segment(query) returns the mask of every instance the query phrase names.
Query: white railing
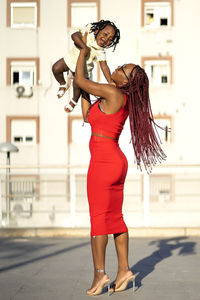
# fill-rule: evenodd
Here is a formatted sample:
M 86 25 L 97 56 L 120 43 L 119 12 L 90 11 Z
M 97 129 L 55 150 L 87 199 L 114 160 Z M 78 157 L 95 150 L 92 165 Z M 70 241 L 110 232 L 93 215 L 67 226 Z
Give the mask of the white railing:
M 40 227 L 57 226 L 66 227 L 89 227 L 90 223 L 88 209 L 86 186 L 86 182 L 87 166 L 64 166 L 42 165 L 21 165 L 15 166 L 0 166 L 0 226 L 25 227 Z M 136 170 L 136 166 L 129 166 L 129 169 L 126 180 L 124 194 L 124 217 L 129 227 L 200 227 L 200 165 L 163 165 L 154 168 L 153 174 L 149 176 Z M 8 178 L 7 169 L 11 170 Z

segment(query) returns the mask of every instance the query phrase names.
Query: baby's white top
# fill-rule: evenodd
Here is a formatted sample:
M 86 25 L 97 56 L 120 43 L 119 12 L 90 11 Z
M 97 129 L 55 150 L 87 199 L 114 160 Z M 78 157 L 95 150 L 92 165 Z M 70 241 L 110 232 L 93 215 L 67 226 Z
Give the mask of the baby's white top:
M 91 49 L 90 53 L 86 60 L 86 66 L 87 70 L 85 70 L 85 75 L 90 76 L 90 72 L 93 70 L 94 66 L 94 61 L 106 61 L 106 54 L 104 48 L 99 46 L 97 43 L 93 32 L 91 33 L 89 32 L 92 24 L 88 24 L 84 29 L 79 29 L 80 33 L 81 31 L 82 36 L 87 32 L 88 32 L 87 39 L 87 43 L 86 41 L 87 46 Z M 69 68 L 72 72 L 75 72 L 76 65 L 77 61 L 80 51 L 76 46 L 74 46 L 71 51 L 68 52 L 64 57 L 65 62 Z

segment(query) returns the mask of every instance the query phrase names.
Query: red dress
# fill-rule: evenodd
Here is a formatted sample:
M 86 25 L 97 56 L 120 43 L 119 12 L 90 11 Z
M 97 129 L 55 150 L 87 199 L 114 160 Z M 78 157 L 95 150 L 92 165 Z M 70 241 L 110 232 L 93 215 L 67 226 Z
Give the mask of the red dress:
M 91 126 L 92 132 L 98 134 L 114 138 L 114 139 L 96 136 L 92 135 L 89 144 L 91 154 L 91 158 L 87 176 L 87 190 L 90 214 L 91 228 L 91 236 L 127 232 L 127 228 L 124 222 L 122 213 L 123 195 L 124 183 L 127 172 L 128 164 L 125 156 L 119 147 L 118 140 L 128 115 L 127 98 L 125 95 L 125 101 L 122 108 L 118 112 L 111 114 L 106 114 L 102 112 L 99 106 L 100 100 L 96 101 L 91 107 L 88 114 L 88 120 Z

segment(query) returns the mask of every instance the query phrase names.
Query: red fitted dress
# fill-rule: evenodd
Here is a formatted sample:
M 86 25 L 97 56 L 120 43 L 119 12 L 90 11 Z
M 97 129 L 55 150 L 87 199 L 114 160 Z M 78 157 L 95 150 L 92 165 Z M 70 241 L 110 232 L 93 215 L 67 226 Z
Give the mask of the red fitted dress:
M 123 107 L 117 112 L 113 114 L 106 114 L 102 112 L 99 106 L 100 100 L 96 101 L 91 107 L 88 114 L 88 120 L 91 126 L 92 132 L 98 134 L 114 138 L 114 139 L 96 136 L 92 135 L 89 144 L 91 154 L 91 158 L 87 176 L 87 190 L 90 214 L 91 228 L 91 236 L 127 232 L 127 228 L 124 222 L 122 213 L 123 195 L 124 183 L 128 168 L 127 159 L 119 147 L 118 140 L 128 115 L 127 99 L 125 95 L 125 101 Z

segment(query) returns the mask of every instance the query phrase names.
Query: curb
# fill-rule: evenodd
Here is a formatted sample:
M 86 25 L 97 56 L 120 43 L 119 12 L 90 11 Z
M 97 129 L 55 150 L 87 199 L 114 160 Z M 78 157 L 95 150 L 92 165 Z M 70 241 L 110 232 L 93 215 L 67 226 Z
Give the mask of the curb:
M 19 237 L 48 237 L 46 238 L 53 237 L 90 237 L 90 228 L 62 228 L 48 227 L 46 228 L 0 228 L 0 238 Z M 188 228 L 184 227 L 178 228 L 156 228 L 151 227 L 149 228 L 129 228 L 129 237 L 141 238 L 154 237 L 168 237 L 181 236 L 190 237 L 188 236 L 200 237 L 200 228 L 198 227 Z

